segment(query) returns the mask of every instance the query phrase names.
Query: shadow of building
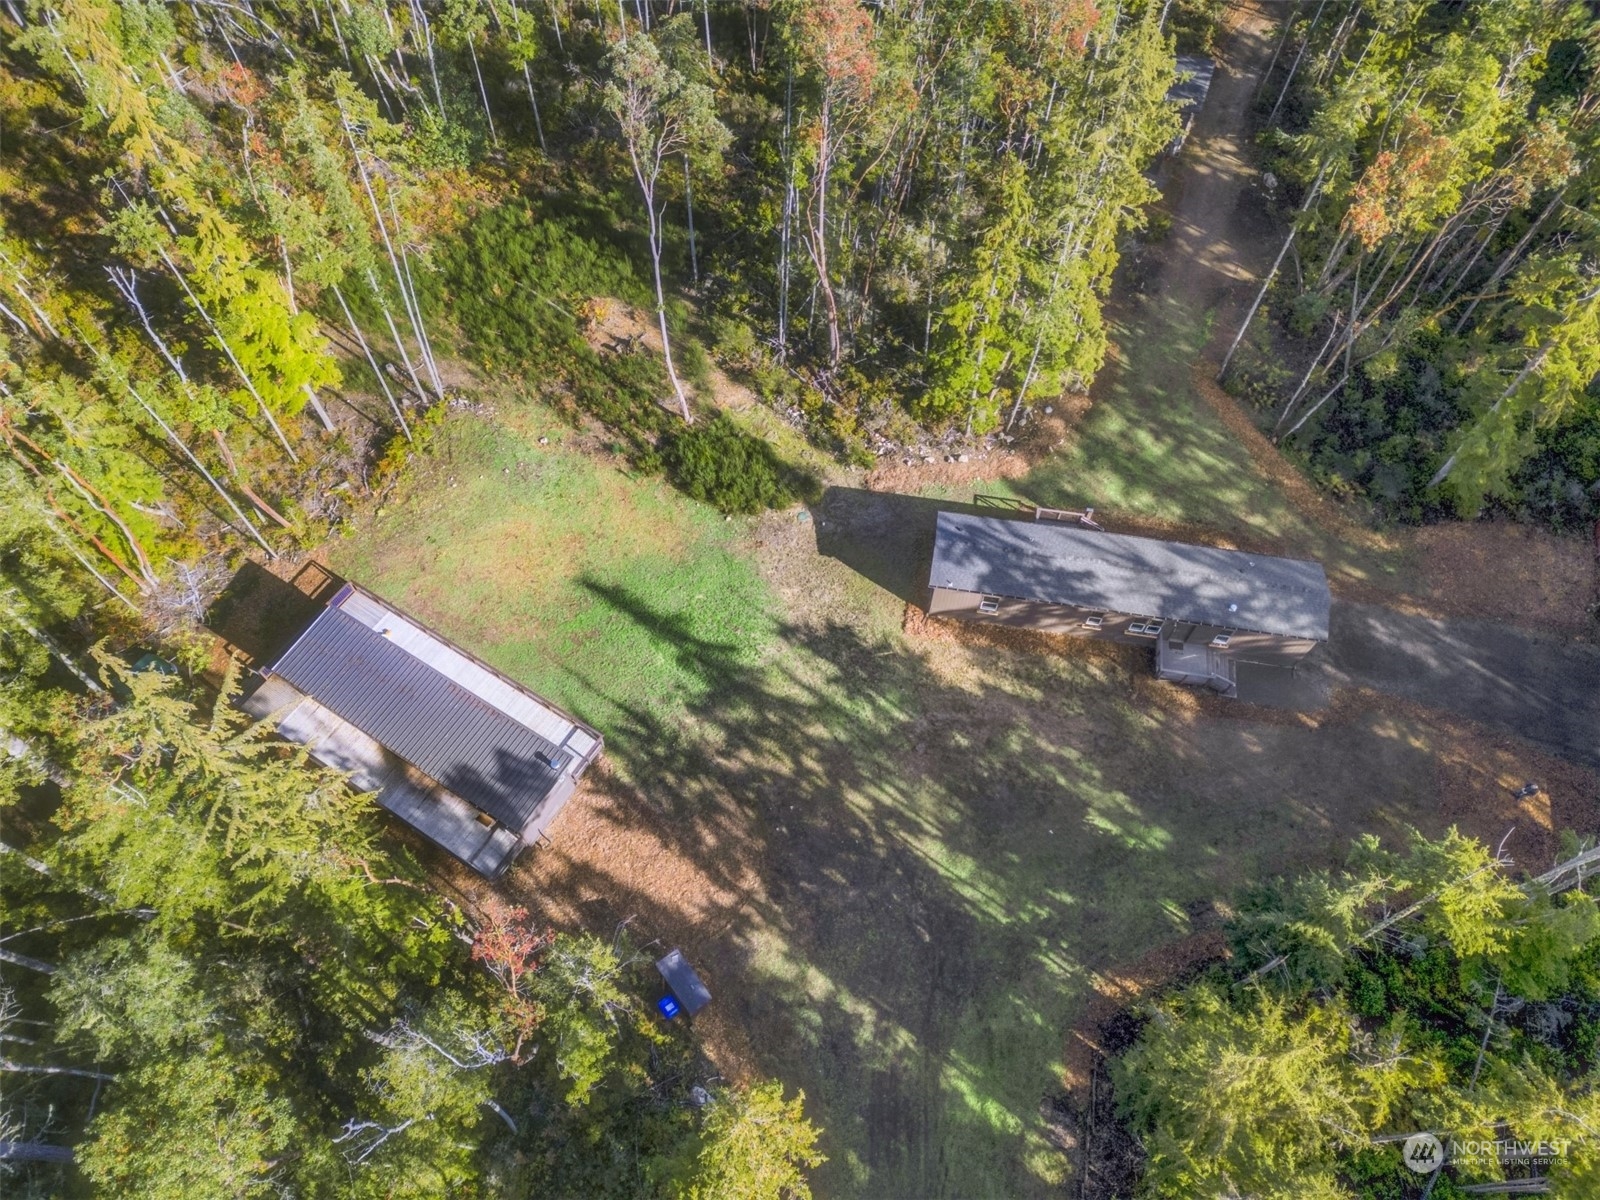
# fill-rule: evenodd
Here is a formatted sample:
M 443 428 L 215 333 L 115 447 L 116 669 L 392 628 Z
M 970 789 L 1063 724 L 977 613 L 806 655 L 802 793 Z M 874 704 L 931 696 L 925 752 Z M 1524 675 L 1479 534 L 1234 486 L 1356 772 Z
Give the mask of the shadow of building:
M 841 562 L 900 599 L 925 606 L 929 597 L 929 570 L 932 559 L 937 516 L 942 511 L 987 516 L 1030 516 L 1033 507 L 1013 498 L 976 495 L 972 503 L 843 487 L 829 487 L 811 509 L 818 553 Z
M 224 642 L 229 653 L 242 660 L 250 669 L 257 669 L 277 658 L 323 609 L 327 601 L 346 581 L 318 563 L 306 563 L 290 580 L 283 580 L 255 562 L 247 562 L 239 569 L 205 615 L 204 624 Z

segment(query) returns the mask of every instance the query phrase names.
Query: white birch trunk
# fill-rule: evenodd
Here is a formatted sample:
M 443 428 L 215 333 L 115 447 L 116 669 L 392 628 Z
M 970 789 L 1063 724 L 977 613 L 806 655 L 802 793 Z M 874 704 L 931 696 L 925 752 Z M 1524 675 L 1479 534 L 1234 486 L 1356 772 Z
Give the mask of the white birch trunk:
M 393 412 L 408 442 L 413 441 L 412 435 L 401 408 L 393 395 L 359 326 L 356 322 L 338 286 L 334 284 L 332 288 L 352 333 L 363 352 L 371 369 Z

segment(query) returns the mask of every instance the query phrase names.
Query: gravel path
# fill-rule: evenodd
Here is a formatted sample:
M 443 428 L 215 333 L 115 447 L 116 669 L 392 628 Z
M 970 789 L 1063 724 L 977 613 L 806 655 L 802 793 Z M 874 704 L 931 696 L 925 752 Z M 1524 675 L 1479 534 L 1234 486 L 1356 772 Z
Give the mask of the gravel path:
M 1519 735 L 1573 761 L 1600 769 L 1600 648 L 1585 642 L 1484 619 L 1433 619 L 1404 613 L 1379 604 L 1335 601 L 1328 648 L 1305 666 L 1289 689 L 1277 678 L 1264 685 L 1283 694 L 1265 701 L 1287 707 L 1319 707 L 1333 687 L 1368 687 Z M 1192 384 L 1235 430 L 1264 476 L 1289 492 L 1304 516 L 1342 539 L 1374 538 L 1329 506 L 1251 425 L 1235 401 L 1211 385 L 1210 378 L 1283 235 L 1265 216 L 1267 206 L 1246 143 L 1247 111 L 1270 47 L 1270 28 L 1254 6 L 1240 6 L 1232 34 L 1224 40 L 1217 77 L 1185 152 L 1164 184 L 1173 216 L 1173 236 L 1165 246 L 1148 292 L 1166 302 L 1218 312 L 1211 343 L 1195 366 Z

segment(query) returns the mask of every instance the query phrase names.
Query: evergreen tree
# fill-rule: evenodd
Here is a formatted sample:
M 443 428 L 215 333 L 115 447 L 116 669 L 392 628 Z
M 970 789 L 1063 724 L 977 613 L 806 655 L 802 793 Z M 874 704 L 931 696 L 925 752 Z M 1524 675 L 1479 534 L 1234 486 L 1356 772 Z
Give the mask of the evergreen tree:
M 1540 879 L 1516 883 L 1487 848 L 1452 831 L 1436 841 L 1413 834 L 1404 855 L 1367 838 L 1357 844 L 1345 872 L 1307 876 L 1247 893 L 1234 923 L 1236 963 L 1149 1005 L 1139 1039 L 1113 1066 L 1120 1112 L 1150 1155 L 1141 1190 L 1146 1196 L 1355 1196 L 1401 1194 L 1413 1176 L 1397 1152 L 1405 1135 L 1432 1130 L 1443 1140 L 1539 1140 L 1566 1147 L 1547 1172 L 1559 1187 L 1594 1177 L 1600 1158 L 1587 1140 L 1595 1069 L 1591 1020 L 1600 1005 L 1600 907 L 1582 889 L 1552 893 Z M 1440 1177 L 1465 1183 L 1499 1180 L 1518 1169 L 1485 1156 L 1464 1156 Z M 1556 1013 L 1586 1013 L 1580 1034 Z M 1576 876 L 1558 869 L 1551 877 L 1569 886 Z

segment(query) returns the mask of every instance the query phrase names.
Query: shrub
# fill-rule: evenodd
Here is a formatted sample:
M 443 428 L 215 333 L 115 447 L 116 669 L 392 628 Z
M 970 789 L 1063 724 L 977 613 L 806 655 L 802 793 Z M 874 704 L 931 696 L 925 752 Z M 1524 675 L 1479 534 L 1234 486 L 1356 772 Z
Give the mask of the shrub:
M 382 448 L 373 467 L 370 478 L 371 485 L 377 489 L 404 477 L 406 471 L 415 458 L 429 449 L 448 415 L 448 404 L 440 400 L 412 417 L 410 421 L 411 438 L 407 439 L 400 431 L 395 431 Z
M 811 485 L 808 477 L 785 464 L 765 441 L 743 430 L 723 416 L 686 428 L 658 402 L 671 393 L 661 357 L 650 351 L 597 354 L 582 334 L 585 326 L 604 318 L 608 297 L 649 308 L 652 296 L 622 252 L 584 237 L 567 221 L 538 219 L 527 206 L 495 208 L 471 222 L 461 239 L 440 252 L 442 288 L 429 299 L 472 337 L 481 358 L 491 366 L 518 368 L 558 380 L 572 407 L 603 422 L 613 436 L 612 446 L 639 471 L 665 472 L 677 487 L 725 512 L 752 512 L 789 503 Z M 703 386 L 710 378 L 710 365 L 699 343 L 680 337 L 673 346 L 684 374 Z
M 1557 424 L 1536 430 L 1536 451 L 1512 479 L 1513 499 L 1507 506 L 1520 517 L 1545 523 L 1559 531 L 1583 531 L 1600 517 L 1600 380 L 1593 388 L 1595 400 Z
M 746 322 L 727 316 L 713 316 L 709 323 L 712 340 L 719 357 L 736 368 L 748 369 L 756 365 L 759 360 L 760 347 L 753 329 Z
M 791 503 L 810 486 L 810 479 L 783 462 L 765 441 L 742 430 L 725 415 L 720 414 L 710 420 L 677 432 L 668 442 L 664 456 L 669 476 L 675 484 L 688 494 L 729 513 L 750 513 Z

